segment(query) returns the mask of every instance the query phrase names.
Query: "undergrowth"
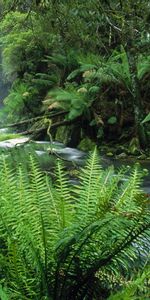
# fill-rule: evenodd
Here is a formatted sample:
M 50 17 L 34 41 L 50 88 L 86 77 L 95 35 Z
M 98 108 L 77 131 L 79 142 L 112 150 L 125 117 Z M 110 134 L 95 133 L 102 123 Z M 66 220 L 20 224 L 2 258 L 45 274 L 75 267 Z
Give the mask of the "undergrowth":
M 19 162 L 12 166 L 11 160 L 2 155 L 0 159 L 0 241 L 0 264 L 1 268 L 0 277 L 0 295 L 2 300 L 9 299 L 50 299 L 54 300 L 59 299 L 65 300 L 70 299 L 108 299 L 108 297 L 117 297 L 109 299 L 126 299 L 126 293 L 122 296 L 109 296 L 119 291 L 123 291 L 127 284 L 133 281 L 137 288 L 133 289 L 132 298 L 127 299 L 148 299 L 148 284 L 146 271 L 148 267 L 149 226 L 150 222 L 148 204 L 148 198 L 142 192 L 140 188 L 143 174 L 136 166 L 129 176 L 123 168 L 115 176 L 113 168 L 105 170 L 101 168 L 96 148 L 79 173 L 79 184 L 71 185 L 62 161 L 58 160 L 55 173 L 55 177 L 53 181 L 41 171 L 35 159 L 30 154 L 28 164 Z M 136 280 L 140 274 L 146 279 Z M 126 181 L 122 180 L 126 174 Z

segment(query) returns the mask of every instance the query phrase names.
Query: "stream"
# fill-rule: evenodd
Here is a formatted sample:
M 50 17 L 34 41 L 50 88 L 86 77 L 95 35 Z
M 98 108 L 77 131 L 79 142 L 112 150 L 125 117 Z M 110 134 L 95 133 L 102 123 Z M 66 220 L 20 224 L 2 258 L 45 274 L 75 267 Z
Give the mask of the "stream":
M 26 160 L 25 155 L 30 152 L 34 152 L 37 158 L 42 169 L 47 172 L 51 173 L 56 161 L 57 157 L 59 157 L 63 159 L 67 168 L 73 168 L 76 166 L 80 166 L 84 165 L 88 153 L 83 152 L 77 149 L 67 147 L 61 143 L 57 142 L 52 143 L 44 141 L 29 141 L 29 137 L 20 137 L 18 138 L 12 138 L 7 140 L 0 141 L 0 153 L 7 155 L 12 152 L 14 153 L 16 150 L 21 149 L 19 152 L 22 160 Z M 122 166 L 133 166 L 137 162 L 129 159 L 120 160 L 122 159 L 107 158 L 103 154 L 101 157 L 101 164 L 104 169 L 112 165 L 116 168 L 115 169 L 119 168 Z M 143 189 L 145 193 L 150 194 L 150 161 L 140 161 L 141 168 L 147 169 L 149 173 L 144 179 L 143 185 Z M 7 128 L 2 128 L 4 129 L 0 129 L 0 136 L 9 132 Z

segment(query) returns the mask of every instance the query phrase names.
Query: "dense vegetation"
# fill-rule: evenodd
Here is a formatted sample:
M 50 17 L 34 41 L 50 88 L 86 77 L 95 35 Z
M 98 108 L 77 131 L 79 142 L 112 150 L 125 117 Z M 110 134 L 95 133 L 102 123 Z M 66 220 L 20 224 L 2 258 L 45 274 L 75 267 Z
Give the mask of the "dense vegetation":
M 0 195 L 1 199 L 0 222 L 1 250 L 0 260 L 1 270 L 1 278 L 0 295 L 2 300 L 9 299 L 63 299 L 87 299 L 92 300 L 111 299 L 139 299 L 148 300 L 148 282 L 150 273 L 148 266 L 149 236 L 149 219 L 148 198 L 141 194 L 140 185 L 142 181 L 143 173 L 136 167 L 132 170 L 131 175 L 127 176 L 127 170 L 121 170 L 115 177 L 113 168 L 104 171 L 100 166 L 96 149 L 87 161 L 86 165 L 80 172 L 78 185 L 71 185 L 61 161 L 57 162 L 55 183 L 50 182 L 49 178 L 41 172 L 34 158 L 30 154 L 28 167 L 18 161 L 12 170 L 12 161 L 4 156 L 0 160 L 1 171 L 0 182 Z M 126 181 L 123 180 L 126 173 Z
M 150 84 L 150 54 L 149 1 L 95 0 L 0 0 L 0 36 L 1 70 L 5 82 L 11 86 L 8 96 L 4 100 L 4 106 L 0 113 L 2 126 L 16 127 L 18 132 L 33 138 L 63 141 L 65 144 L 87 150 L 95 145 L 112 155 L 137 155 L 148 159 L 150 155 L 149 143 L 150 139 Z M 22 149 L 18 152 L 0 153 L 0 299 L 5 300 L 68 300 L 149 300 L 150 271 L 149 264 L 149 230 L 150 226 L 149 205 L 149 195 L 140 190 L 144 174 L 137 165 L 129 172 L 128 168 L 116 171 L 111 167 L 106 170 L 102 170 L 96 148 L 89 157 L 84 167 L 78 173 L 76 184 L 72 185 L 65 166 L 59 159 L 51 180 L 47 172 L 42 172 L 33 154 L 24 153 Z M 15 132 L 15 134 L 5 134 L 0 140 L 21 136 Z
M 0 30 L 1 34 L 2 64 L 5 77 L 12 82 L 12 88 L 8 97 L 4 100 L 5 106 L 3 118 L 6 112 L 8 122 L 12 122 L 37 116 L 41 116 L 41 120 L 33 123 L 33 127 L 30 132 L 44 134 L 51 123 L 51 131 L 53 138 L 59 139 L 62 135 L 62 140 L 66 139 L 66 143 L 76 146 L 87 136 L 93 141 L 100 145 L 102 141 L 110 141 L 130 144 L 130 153 L 139 153 L 140 149 L 148 148 L 150 132 L 149 122 L 150 118 L 149 111 L 149 98 L 150 92 L 149 88 L 150 60 L 149 47 L 150 43 L 149 20 L 149 1 L 99 1 L 95 0 L 89 1 L 56 1 L 52 0 L 40 1 L 23 1 L 1 1 L 1 21 Z M 47 117 L 42 118 L 43 114 Z M 54 116 L 57 111 L 58 115 Z

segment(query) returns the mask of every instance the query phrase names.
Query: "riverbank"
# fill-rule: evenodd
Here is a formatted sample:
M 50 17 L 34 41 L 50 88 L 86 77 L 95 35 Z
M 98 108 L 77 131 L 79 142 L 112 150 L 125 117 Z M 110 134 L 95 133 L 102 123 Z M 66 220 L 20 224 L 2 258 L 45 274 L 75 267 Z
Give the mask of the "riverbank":
M 27 159 L 28 153 L 33 153 L 36 157 L 42 169 L 45 171 L 52 173 L 52 169 L 54 168 L 57 158 L 62 159 L 65 163 L 67 168 L 70 169 L 70 173 L 73 180 L 76 173 L 75 169 L 78 169 L 78 166 L 83 166 L 88 155 L 89 151 L 81 151 L 81 150 L 65 146 L 64 144 L 59 142 L 55 142 L 32 140 L 28 137 L 18 136 L 16 135 L 18 134 L 6 133 L 6 129 L 4 130 L 1 129 L 0 140 L 0 153 L 13 155 L 17 161 L 20 157 L 24 160 Z M 147 170 L 147 174 L 144 178 L 143 187 L 145 193 L 150 193 L 150 159 L 142 159 L 137 156 L 132 156 L 122 155 L 116 154 L 114 149 L 109 147 L 109 145 L 101 145 L 103 146 L 98 148 L 99 152 L 100 160 L 103 168 L 107 168 L 113 165 L 116 170 L 124 166 L 129 166 L 132 168 L 136 163 L 140 163 L 141 169 Z M 9 139 L 6 138 L 9 137 Z M 93 146 L 94 149 L 94 143 Z

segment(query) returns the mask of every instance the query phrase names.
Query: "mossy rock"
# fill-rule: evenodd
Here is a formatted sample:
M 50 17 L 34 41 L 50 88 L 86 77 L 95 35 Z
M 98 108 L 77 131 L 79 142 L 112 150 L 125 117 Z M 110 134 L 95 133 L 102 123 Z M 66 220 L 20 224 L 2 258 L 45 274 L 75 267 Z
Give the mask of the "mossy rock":
M 60 126 L 62 127 L 58 127 L 56 132 L 55 139 L 55 140 L 64 144 L 67 144 L 68 140 L 69 140 L 70 130 L 67 126 Z
M 96 145 L 90 138 L 86 137 L 83 139 L 82 139 L 78 146 L 78 149 L 82 151 L 90 151 L 94 150 L 94 149 Z
M 123 159 L 127 158 L 127 154 L 124 152 L 123 152 L 117 155 L 118 160 L 119 159 Z

